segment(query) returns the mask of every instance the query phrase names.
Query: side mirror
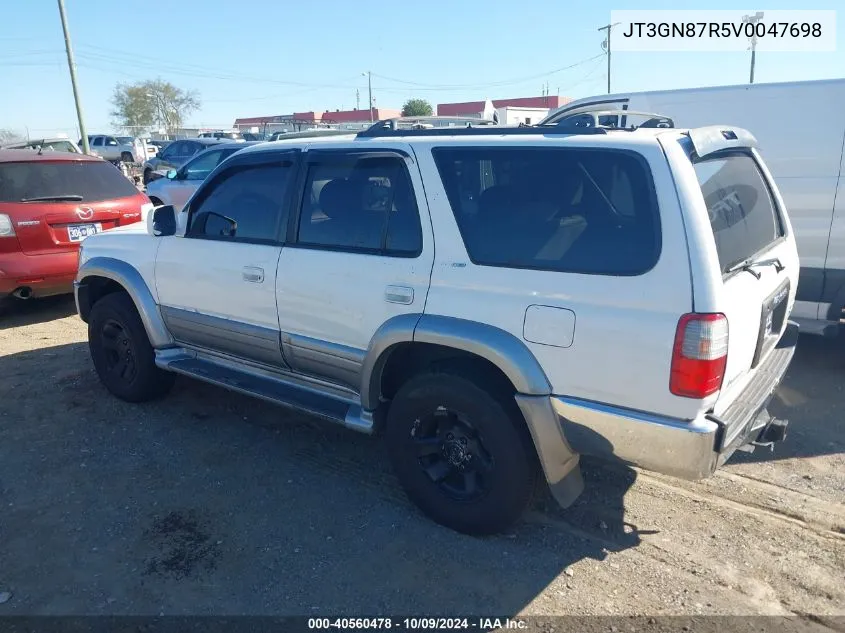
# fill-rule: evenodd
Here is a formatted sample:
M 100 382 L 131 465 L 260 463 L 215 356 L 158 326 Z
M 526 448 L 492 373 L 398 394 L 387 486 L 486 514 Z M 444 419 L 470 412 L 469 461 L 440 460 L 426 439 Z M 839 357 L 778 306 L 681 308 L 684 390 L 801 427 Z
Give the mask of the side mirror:
M 174 169 L 169 169 L 166 174 L 166 178 L 172 180 L 177 179 L 178 173 L 178 171 Z
M 147 232 L 152 236 L 158 237 L 171 236 L 175 234 L 177 229 L 177 222 L 175 208 L 171 205 L 166 205 L 155 208 L 148 216 L 147 221 Z

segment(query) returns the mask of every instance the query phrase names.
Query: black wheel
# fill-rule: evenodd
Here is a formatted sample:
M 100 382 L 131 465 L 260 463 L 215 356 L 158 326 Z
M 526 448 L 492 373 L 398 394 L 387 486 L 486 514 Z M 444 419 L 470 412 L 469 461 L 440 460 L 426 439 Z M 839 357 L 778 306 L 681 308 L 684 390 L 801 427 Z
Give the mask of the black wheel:
M 144 170 L 143 175 L 143 183 L 144 185 L 148 185 L 150 183 L 151 179 L 152 170 L 148 168 Z
M 154 196 L 150 196 L 150 200 L 152 204 L 156 207 L 164 205 L 163 204 L 163 202 L 159 199 Z
M 434 521 L 463 533 L 480 535 L 500 532 L 519 520 L 532 499 L 537 477 L 537 460 L 518 408 L 506 398 L 494 395 L 494 390 L 483 387 L 462 376 L 450 373 L 425 373 L 412 378 L 400 388 L 389 408 L 385 434 L 392 465 L 400 482 L 410 499 Z
M 138 313 L 131 299 L 126 293 L 119 292 L 107 295 L 95 303 L 91 310 L 88 327 L 89 347 L 93 362 L 100 379 L 110 392 L 121 399 L 131 402 L 142 402 L 163 396 L 171 389 L 175 378 L 173 374 L 159 369 L 154 363 L 154 353 Z
M 122 152 L 121 155 L 121 159 L 120 157 L 121 162 L 129 163 L 134 162 L 133 155 L 129 152 Z

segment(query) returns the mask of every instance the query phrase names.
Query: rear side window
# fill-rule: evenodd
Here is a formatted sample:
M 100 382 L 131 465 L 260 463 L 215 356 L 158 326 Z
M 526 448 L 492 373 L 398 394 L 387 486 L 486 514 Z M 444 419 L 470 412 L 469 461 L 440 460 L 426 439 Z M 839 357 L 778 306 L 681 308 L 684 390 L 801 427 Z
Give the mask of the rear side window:
M 659 216 L 650 174 L 644 160 L 634 154 L 617 150 L 516 148 L 452 149 L 434 149 L 435 160 L 470 258 L 475 264 L 567 272 L 624 276 L 641 274 L 654 267 L 660 252 Z
M 422 238 L 419 214 L 411 181 L 403 160 L 397 156 L 373 156 L 337 153 L 309 164 L 299 222 L 298 243 L 303 246 L 413 258 L 422 251 Z
M 785 233 L 770 190 L 752 156 L 738 153 L 730 155 L 723 155 L 698 161 L 693 165 L 702 191 L 717 249 L 721 269 L 724 273 L 728 268 L 753 256 Z
M 45 198 L 53 196 L 82 196 L 81 202 L 94 202 L 134 196 L 139 193 L 133 184 L 112 164 L 102 161 L 65 161 L 59 162 L 34 161 L 30 162 L 10 163 L 0 163 L 0 202 L 19 202 L 34 198 Z

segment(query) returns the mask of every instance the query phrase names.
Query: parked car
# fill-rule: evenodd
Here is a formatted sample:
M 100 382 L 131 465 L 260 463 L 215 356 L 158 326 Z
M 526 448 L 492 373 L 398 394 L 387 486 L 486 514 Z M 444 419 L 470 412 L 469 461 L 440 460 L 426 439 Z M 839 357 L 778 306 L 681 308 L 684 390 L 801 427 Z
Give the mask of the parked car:
M 143 168 L 143 181 L 145 185 L 157 178 L 163 177 L 169 169 L 178 169 L 199 152 L 213 145 L 223 142 L 219 139 L 199 138 L 195 139 L 178 140 L 170 143 L 153 158 L 145 162 Z
M 244 140 L 243 134 L 237 130 L 218 130 L 220 131 L 205 132 L 198 135 L 198 138 L 210 138 L 226 140 Z
M 255 133 L 243 132 L 242 135 L 243 140 L 248 141 L 263 141 L 267 140 L 267 135 L 260 133 Z
M 750 130 L 758 140 L 762 153 L 782 193 L 794 226 L 801 266 L 794 317 L 805 333 L 838 335 L 845 305 L 845 135 L 845 79 L 727 86 L 595 96 L 574 101 L 552 113 L 544 122 L 555 123 L 584 116 L 572 112 L 595 103 L 613 109 L 645 110 L 662 113 L 672 118 L 676 126 L 691 127 L 720 124 L 726 120 Z M 813 119 L 825 122 L 821 125 L 807 125 L 807 104 L 812 104 Z M 624 123 L 611 115 L 605 123 L 613 124 Z
M 748 131 L 726 126 L 694 129 L 458 128 L 403 130 L 378 125 L 360 134 L 259 144 L 230 156 L 205 179 L 186 207 L 187 223 L 181 226 L 171 205 L 153 210 L 144 233 L 94 235 L 83 244 L 76 289 L 79 314 L 88 325 L 90 352 L 99 378 L 113 395 L 133 403 L 163 396 L 178 373 L 305 412 L 365 433 L 383 433 L 395 473 L 410 498 L 433 520 L 464 533 L 491 533 L 507 528 L 528 506 L 541 471 L 560 505 L 569 506 L 583 490 L 578 455 L 590 455 L 691 479 L 707 477 L 737 449 L 784 439 L 785 423 L 767 413 L 767 404 L 793 357 L 798 328 L 790 319 L 799 270 L 794 236 L 782 198 Z
M 67 152 L 41 152 L 20 149 L 8 150 L 0 150 L 0 301 L 13 297 L 24 299 L 71 292 L 76 273 L 79 243 L 88 236 L 113 228 L 139 222 L 152 207 L 147 197 L 141 193 L 111 164 L 99 158 Z
M 33 149 L 45 151 L 59 151 L 79 154 L 83 153 L 77 144 L 65 137 L 45 137 L 47 138 L 31 139 L 9 144 L 3 146 L 4 149 Z
M 201 183 L 223 160 L 238 151 L 256 143 L 250 142 L 244 143 L 220 143 L 198 153 L 180 168 L 168 170 L 165 178 L 153 180 L 146 186 L 146 192 L 153 204 L 157 206 L 166 205 L 172 205 L 178 213 Z
M 106 135 L 89 135 L 88 138 L 89 147 L 92 152 L 108 161 L 115 162 L 143 162 L 143 154 L 141 148 L 133 142 L 123 144 L 119 142 L 117 137 Z M 81 138 L 78 145 L 82 146 Z

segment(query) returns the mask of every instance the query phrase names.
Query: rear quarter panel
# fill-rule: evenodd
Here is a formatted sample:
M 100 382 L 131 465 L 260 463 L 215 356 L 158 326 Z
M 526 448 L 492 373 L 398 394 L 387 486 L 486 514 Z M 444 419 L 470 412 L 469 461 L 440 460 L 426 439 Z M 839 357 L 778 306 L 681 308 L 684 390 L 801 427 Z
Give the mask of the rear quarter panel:
M 690 270 L 685 234 L 672 176 L 660 146 L 651 137 L 635 149 L 646 159 L 653 175 L 661 219 L 662 249 L 655 268 L 640 276 L 618 277 L 541 271 L 474 265 L 468 256 L 429 146 L 415 146 L 424 181 L 436 237 L 436 256 L 425 312 L 485 322 L 510 332 L 524 342 L 539 361 L 557 394 L 688 419 L 697 414 L 700 403 L 673 396 L 669 391 L 669 374 L 675 329 L 680 315 L 692 309 Z M 526 311 L 537 304 L 574 311 L 574 335 L 568 348 L 526 341 L 524 330 Z M 560 141 L 562 146 L 598 146 L 594 138 L 584 137 L 575 142 L 570 139 Z

